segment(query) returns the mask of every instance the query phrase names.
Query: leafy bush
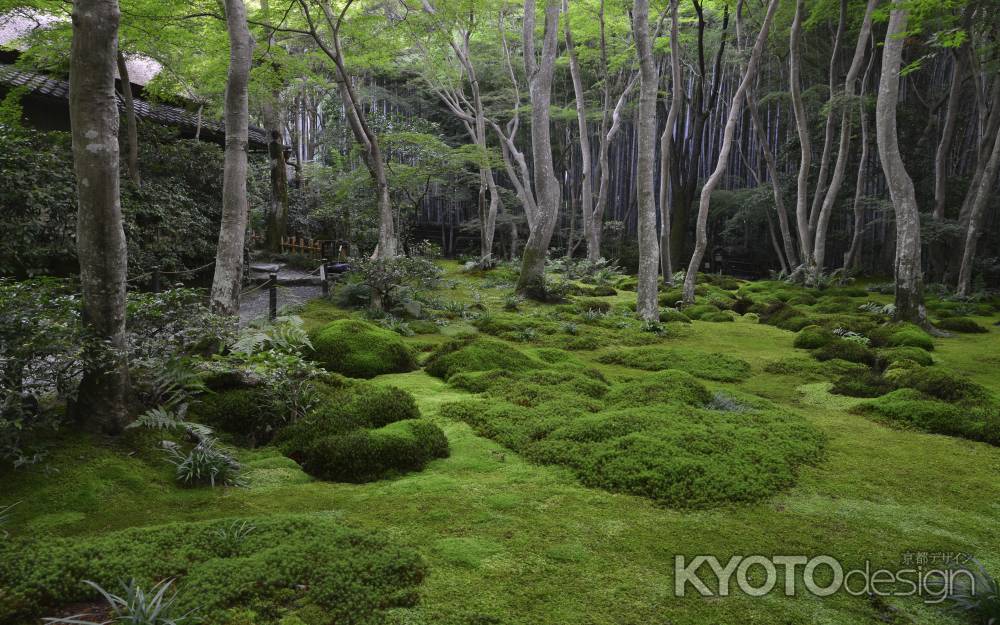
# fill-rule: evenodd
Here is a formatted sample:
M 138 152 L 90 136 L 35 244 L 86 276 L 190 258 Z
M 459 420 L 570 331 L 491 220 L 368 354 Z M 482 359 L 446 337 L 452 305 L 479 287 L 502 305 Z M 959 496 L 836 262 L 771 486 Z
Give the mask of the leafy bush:
M 620 349 L 604 354 L 597 359 L 604 364 L 616 364 L 649 371 L 672 369 L 680 370 L 701 378 L 729 382 L 744 380 L 750 375 L 750 364 L 743 360 L 727 354 L 678 348 L 642 347 Z
M 199 617 L 207 623 L 228 623 L 233 612 L 253 604 L 256 613 L 255 624 L 275 625 L 288 610 L 321 610 L 328 622 L 368 624 L 385 623 L 385 609 L 413 606 L 418 599 L 417 589 L 427 574 L 427 567 L 414 551 L 397 547 L 381 535 L 345 528 L 330 515 L 277 515 L 254 520 L 255 530 L 241 542 L 236 554 L 217 549 L 219 530 L 232 525 L 232 519 L 172 524 L 115 531 L 92 537 L 55 538 L 9 541 L 0 546 L 0 587 L 7 589 L 0 597 L 0 623 L 7 625 L 28 622 L 63 605 L 100 599 L 99 591 L 80 582 L 85 578 L 104 588 L 133 577 L 137 585 L 148 587 L 164 579 L 176 578 L 179 592 L 175 606 L 178 614 L 197 608 Z
M 230 347 L 231 351 L 251 354 L 272 350 L 277 352 L 299 354 L 306 350 L 312 350 L 312 345 L 301 318 L 296 316 L 281 316 L 272 321 L 260 320 L 252 322 L 240 332 L 237 338 Z
M 433 262 L 424 258 L 399 256 L 391 258 L 378 258 L 360 257 L 352 259 L 350 263 L 355 278 L 369 289 L 371 306 L 379 310 L 392 310 L 394 306 L 404 301 L 408 289 L 423 289 L 432 286 L 440 277 L 442 270 Z
M 217 485 L 230 486 L 241 486 L 240 474 L 242 467 L 228 452 L 220 448 L 214 438 L 206 437 L 197 442 L 187 453 L 182 452 L 176 444 L 168 441 L 164 442 L 169 461 L 175 466 L 175 476 L 177 481 L 187 486 L 206 485 L 213 487 Z
M 811 325 L 803 328 L 797 333 L 793 343 L 794 347 L 802 349 L 814 349 L 822 347 L 833 341 L 836 337 L 830 330 L 816 325 Z
M 906 428 L 913 428 L 932 433 L 956 436 L 989 443 L 995 445 L 1000 445 L 1000 411 L 995 407 L 965 408 L 943 401 L 936 400 L 917 390 L 904 388 L 855 406 L 852 411 L 888 425 Z
M 539 366 L 531 357 L 504 342 L 486 337 L 470 337 L 449 341 L 433 352 L 425 363 L 425 369 L 429 374 L 446 380 L 457 373 L 498 369 L 517 371 L 535 368 Z
M 980 325 L 973 320 L 966 317 L 951 317 L 949 318 L 939 319 L 936 324 L 940 329 L 960 333 L 987 333 L 988 329 Z
M 380 374 L 412 371 L 416 366 L 413 356 L 399 335 L 393 332 L 359 320 L 347 319 L 332 322 L 320 330 L 313 339 L 314 350 L 312 357 L 328 370 L 352 377 L 369 378 Z

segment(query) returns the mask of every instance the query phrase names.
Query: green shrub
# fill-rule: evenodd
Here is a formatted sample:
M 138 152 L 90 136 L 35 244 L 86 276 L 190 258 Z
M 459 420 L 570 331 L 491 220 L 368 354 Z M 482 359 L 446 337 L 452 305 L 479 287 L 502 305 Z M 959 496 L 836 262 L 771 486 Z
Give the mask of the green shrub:
M 885 377 L 898 387 L 910 388 L 915 389 L 929 396 L 946 401 L 968 401 L 981 400 L 987 398 L 988 394 L 985 388 L 966 378 L 939 367 L 919 367 L 915 368 L 895 368 L 887 372 Z
M 669 307 L 660 309 L 659 318 L 659 322 L 677 322 L 689 324 L 691 323 L 690 318 L 678 309 Z
M 377 429 L 354 429 L 342 434 L 319 437 L 291 456 L 311 475 L 324 480 L 350 482 L 366 482 L 380 479 L 394 474 L 420 470 L 432 459 L 448 456 L 449 452 L 447 439 L 439 427 L 428 421 L 417 419 L 409 419 L 392 423 Z
M 797 333 L 793 343 L 794 347 L 802 349 L 814 349 L 822 347 L 833 341 L 836 337 L 831 330 L 815 325 L 811 325 L 803 328 Z
M 289 422 L 289 414 L 275 409 L 272 389 L 265 387 L 244 387 L 225 390 L 201 395 L 196 403 L 191 406 L 191 419 L 231 435 L 234 441 L 242 445 L 253 446 L 267 443 L 279 429 Z
M 876 399 L 855 406 L 852 411 L 888 425 L 906 428 L 913 428 L 932 433 L 955 436 L 1000 445 L 1000 413 L 995 406 L 981 407 L 972 409 L 964 408 L 942 401 L 937 401 L 918 391 L 906 388 L 894 391 Z
M 369 378 L 382 374 L 412 371 L 416 366 L 413 356 L 400 336 L 396 333 L 362 321 L 351 319 L 345 319 L 332 322 L 319 331 L 313 339 L 314 352 L 313 357 L 326 369 L 352 377 L 361 378 Z
M 897 362 L 904 360 L 912 361 L 922 366 L 930 366 L 934 364 L 933 357 L 926 351 L 918 347 L 903 346 L 905 347 L 884 348 L 877 350 L 877 357 L 879 362 L 883 367 L 887 367 Z
M 839 337 L 810 353 L 818 360 L 823 361 L 838 359 L 870 366 L 874 365 L 876 361 L 876 354 L 874 350 L 858 342 L 844 339 Z
M 965 333 L 987 333 L 988 329 L 980 325 L 973 320 L 966 317 L 952 317 L 950 318 L 940 319 L 936 324 L 938 328 L 952 332 Z
M 68 604 L 100 600 L 97 590 L 80 582 L 89 579 L 103 587 L 114 588 L 124 579 L 134 578 L 139 586 L 149 587 L 162 580 L 176 577 L 179 591 L 176 608 L 182 613 L 197 607 L 197 617 L 207 623 L 228 623 L 233 611 L 254 606 L 256 624 L 277 625 L 283 611 L 309 605 L 324 615 L 324 620 L 314 623 L 352 623 L 373 625 L 385 622 L 385 609 L 414 606 L 418 599 L 418 588 L 427 574 L 427 566 L 415 551 L 398 547 L 379 534 L 346 528 L 330 515 L 276 515 L 249 521 L 254 527 L 234 543 L 224 537 L 234 521 L 230 519 L 172 524 L 115 531 L 92 537 L 54 538 L 4 542 L 0 550 L 0 620 L 5 625 L 38 621 L 38 617 Z
M 642 347 L 618 349 L 598 357 L 599 362 L 607 364 L 616 364 L 649 371 L 672 369 L 680 370 L 701 378 L 720 381 L 732 382 L 746 379 L 750 373 L 750 365 L 742 359 L 722 353 L 708 352 L 679 348 Z
M 497 369 L 504 369 L 515 371 L 536 368 L 540 365 L 521 351 L 504 342 L 486 337 L 474 337 L 453 340 L 443 345 L 430 355 L 425 364 L 425 369 L 429 374 L 446 380 L 456 373 Z

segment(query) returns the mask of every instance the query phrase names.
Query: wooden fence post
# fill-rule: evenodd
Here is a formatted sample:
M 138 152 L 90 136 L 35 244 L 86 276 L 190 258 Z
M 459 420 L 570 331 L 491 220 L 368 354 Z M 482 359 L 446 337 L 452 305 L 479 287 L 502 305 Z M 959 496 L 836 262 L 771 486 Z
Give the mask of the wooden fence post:
M 275 321 L 277 314 L 277 273 L 269 273 L 269 311 L 268 315 L 270 321 Z

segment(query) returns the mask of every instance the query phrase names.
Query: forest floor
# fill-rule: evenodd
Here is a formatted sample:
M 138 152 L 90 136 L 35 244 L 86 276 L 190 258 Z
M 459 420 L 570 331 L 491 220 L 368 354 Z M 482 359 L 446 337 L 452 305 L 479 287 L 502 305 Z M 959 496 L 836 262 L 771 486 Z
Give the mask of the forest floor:
M 176 487 L 171 470 L 155 452 L 134 454 L 104 440 L 66 436 L 43 470 L 0 475 L 4 500 L 20 501 L 12 522 L 13 532 L 81 536 L 169 521 L 261 517 L 286 512 L 330 512 L 351 526 L 379 530 L 418 551 L 430 565 L 418 607 L 394 612 L 396 623 L 453 623 L 733 625 L 764 624 L 856 625 L 882 623 L 965 623 L 939 607 L 916 599 L 855 597 L 842 593 L 821 599 L 807 594 L 727 597 L 674 596 L 674 555 L 783 555 L 828 555 L 862 568 L 864 560 L 898 569 L 906 553 L 972 553 L 994 574 L 1000 571 L 1000 448 L 959 438 L 893 429 L 847 411 L 859 399 L 829 394 L 829 383 L 808 370 L 768 373 L 766 364 L 805 355 L 793 347 L 794 333 L 739 317 L 732 323 L 693 322 L 661 339 L 664 345 L 736 356 L 750 363 L 750 375 L 739 382 L 704 381 L 710 389 L 739 391 L 763 397 L 802 416 L 827 437 L 824 457 L 799 469 L 795 485 L 759 503 L 722 505 L 699 510 L 671 509 L 648 499 L 584 486 L 568 468 L 535 464 L 440 413 L 442 404 L 471 396 L 422 370 L 375 378 L 413 393 L 422 412 L 445 431 L 452 453 L 415 473 L 363 485 L 316 481 L 271 447 L 240 452 L 250 484 L 245 488 L 185 489 Z M 990 332 L 935 339 L 933 355 L 937 364 L 1000 394 L 1000 331 L 992 317 L 976 317 Z M 492 289 L 448 263 L 447 283 L 438 296 L 502 311 L 504 290 Z M 440 333 L 405 338 L 420 352 L 476 327 L 459 318 L 441 327 Z M 615 345 L 572 352 L 611 379 L 626 379 L 636 371 L 596 360 Z M 300 312 L 311 327 L 354 314 L 315 300 Z M 518 314 L 528 318 L 548 311 L 549 305 L 525 303 Z M 607 300 L 615 304 L 634 302 L 635 292 L 621 291 Z M 542 340 L 526 336 L 516 346 L 527 350 Z M 857 298 L 889 302 L 888 295 Z

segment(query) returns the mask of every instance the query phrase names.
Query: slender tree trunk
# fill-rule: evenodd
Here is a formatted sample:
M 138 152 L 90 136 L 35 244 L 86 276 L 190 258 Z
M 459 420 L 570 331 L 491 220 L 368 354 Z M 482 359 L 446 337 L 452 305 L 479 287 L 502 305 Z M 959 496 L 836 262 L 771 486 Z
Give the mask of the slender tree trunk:
M 980 183 L 970 217 L 957 284 L 957 296 L 964 297 L 969 294 L 972 274 L 972 268 L 975 258 L 978 239 L 982 233 L 981 229 L 986 203 L 991 197 L 991 190 L 995 188 L 1000 168 L 1000 132 L 993 140 L 993 148 Z
M 941 136 L 936 150 L 934 164 L 934 200 L 933 217 L 937 220 L 944 219 L 947 196 L 947 174 L 949 155 L 960 108 L 962 107 L 961 97 L 964 72 L 965 47 L 961 46 L 953 56 L 954 60 L 945 118 Z M 972 12 L 970 7 L 967 11 Z
M 656 141 L 656 104 L 659 78 L 653 54 L 649 30 L 649 0 L 635 0 L 633 12 L 633 29 L 640 66 L 640 89 L 637 131 L 638 135 L 638 160 L 636 174 L 638 209 L 638 231 L 639 257 L 637 299 L 637 312 L 640 318 L 649 321 L 657 321 L 659 313 L 657 300 L 658 288 L 659 243 L 656 228 L 656 207 L 654 170 Z
M 846 30 L 847 0 L 840 0 L 840 4 L 838 25 L 830 58 L 828 91 L 829 95 L 828 108 L 825 126 L 823 147 L 821 152 L 820 165 L 809 218 L 810 236 L 815 240 L 822 203 L 826 195 L 829 172 L 829 167 L 835 130 L 835 107 L 833 101 L 837 90 L 836 69 L 838 62 L 839 53 Z M 810 264 L 815 265 L 815 259 L 810 259 Z M 821 267 L 814 270 L 821 271 Z
M 845 253 L 844 266 L 845 270 L 855 270 L 860 267 L 861 260 L 864 223 L 864 191 L 866 180 L 867 164 L 869 157 L 870 148 L 868 111 L 865 102 L 865 96 L 868 79 L 876 53 L 874 46 L 872 46 L 871 58 L 862 83 L 858 105 L 861 130 L 861 153 L 857 170 L 853 204 L 853 226 L 851 243 L 849 250 Z
M 672 0 L 670 5 L 671 19 L 670 51 L 671 59 L 671 102 L 663 132 L 660 138 L 659 206 L 661 227 L 660 238 L 660 268 L 664 284 L 673 285 L 673 270 L 670 246 L 673 196 L 670 192 L 670 182 L 672 165 L 671 160 L 674 150 L 674 133 L 684 94 L 683 90 L 679 46 L 679 25 L 678 10 L 679 0 Z
M 588 243 L 588 258 L 595 262 L 590 249 L 590 243 L 593 239 L 594 201 L 592 174 L 591 149 L 584 88 L 578 59 L 576 54 L 572 35 L 568 0 L 563 0 L 563 11 L 565 16 L 564 31 L 571 76 L 574 89 L 580 145 L 582 178 L 580 196 L 581 209 L 583 220 L 584 237 Z M 599 237 L 596 251 L 599 258 Z
M 755 78 L 760 59 L 779 0 L 770 0 L 764 20 L 750 56 L 745 72 L 733 98 L 724 130 L 721 147 L 716 166 L 701 191 L 698 215 L 695 247 L 687 271 L 684 284 L 683 295 L 685 304 L 693 304 L 695 300 L 695 289 L 698 270 L 702 262 L 707 245 L 707 223 L 711 196 L 720 183 L 727 167 L 736 126 L 743 114 L 743 102 L 749 86 Z
M 876 138 L 883 169 L 895 211 L 896 235 L 895 276 L 895 302 L 897 319 L 926 324 L 926 315 L 923 299 L 919 213 L 913 184 L 900 155 L 897 132 L 897 110 L 899 99 L 900 73 L 905 32 L 909 14 L 907 9 L 896 8 L 891 11 L 884 43 L 882 68 L 876 107 Z
M 126 126 L 128 150 L 127 155 L 127 165 L 129 177 L 136 186 L 141 186 L 141 177 L 139 168 L 137 123 L 133 97 L 127 64 L 124 56 L 120 50 L 117 54 L 117 65 L 122 89 L 121 91 L 125 109 Z
M 75 0 L 72 16 L 73 34 L 70 58 L 70 113 L 74 170 L 77 182 L 78 215 L 77 222 L 77 244 L 83 300 L 83 325 L 96 341 L 105 344 L 89 363 L 105 362 L 104 366 L 91 363 L 81 381 L 74 412 L 92 427 L 110 433 L 118 433 L 126 425 L 129 381 L 125 334 L 127 254 L 119 196 L 119 121 L 114 82 L 120 12 L 117 0 Z
M 222 217 L 211 296 L 212 307 L 221 314 L 236 315 L 239 311 L 239 298 L 243 272 L 244 247 L 248 216 L 247 179 L 248 123 L 248 86 L 254 41 L 248 29 L 244 0 L 225 0 L 226 18 L 230 44 L 230 56 L 225 98 L 225 127 L 226 137 L 224 161 Z
M 852 61 L 847 74 L 844 87 L 844 103 L 842 107 L 840 136 L 838 152 L 833 174 L 825 194 L 816 224 L 815 232 L 813 265 L 816 279 L 820 276 L 824 269 L 827 231 L 834 205 L 845 177 L 849 154 L 851 135 L 851 118 L 848 102 L 856 96 L 855 84 L 864 60 L 868 39 L 870 35 L 873 11 L 879 0 L 868 0 Z M 821 194 L 817 188 L 817 195 Z
M 534 182 L 537 205 L 537 214 L 523 252 L 521 272 L 516 288 L 517 292 L 536 297 L 545 297 L 544 270 L 547 251 L 558 216 L 561 194 L 561 189 L 554 170 L 550 131 L 550 106 L 552 82 L 557 52 L 560 5 L 559 0 L 546 0 L 543 47 L 540 59 L 536 62 L 534 51 L 535 0 L 526 0 L 524 8 L 523 46 L 524 52 L 525 72 L 529 79 L 532 114 L 531 136 Z
M 270 186 L 269 205 L 265 220 L 265 248 L 275 253 L 281 252 L 281 241 L 287 235 L 288 215 L 288 191 L 286 163 L 283 141 L 283 130 L 278 108 L 280 104 L 280 90 L 274 87 L 262 104 L 262 115 L 265 127 L 270 138 L 268 148 L 270 171 Z M 268 0 L 261 0 L 261 9 L 268 38 L 268 49 L 274 48 L 277 44 L 274 30 L 271 26 Z M 272 65 L 278 70 L 277 62 L 272 61 Z
M 801 61 L 800 42 L 804 8 L 804 0 L 797 0 L 795 14 L 791 28 L 789 64 L 790 92 L 800 146 L 800 161 L 797 179 L 796 208 L 796 218 L 801 256 L 804 262 L 808 262 L 812 257 L 812 240 L 809 227 L 808 182 L 812 156 L 808 122 L 801 93 L 800 71 Z
M 795 242 L 791 233 L 788 216 L 780 183 L 776 161 L 767 140 L 765 132 L 760 120 L 754 93 L 750 90 L 747 94 L 747 102 L 754 131 L 763 153 L 767 174 L 771 184 L 783 247 L 783 258 L 787 260 L 790 270 L 799 264 L 795 248 Z

